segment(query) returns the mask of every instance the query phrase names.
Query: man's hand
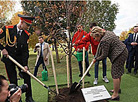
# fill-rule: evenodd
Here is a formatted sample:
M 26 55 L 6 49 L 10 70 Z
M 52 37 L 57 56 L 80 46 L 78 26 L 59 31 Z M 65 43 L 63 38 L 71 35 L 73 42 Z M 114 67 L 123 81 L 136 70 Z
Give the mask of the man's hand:
M 138 45 L 138 43 L 136 42 L 132 42 L 131 45 L 134 46 Z
M 19 101 L 21 97 L 21 92 L 22 94 L 20 87 L 10 98 L 10 102 L 19 102 Z
M 45 58 L 45 61 L 49 60 L 47 59 L 49 58 Z
M 3 49 L 2 52 L 3 56 L 7 57 L 8 55 L 8 53 L 6 49 Z
M 24 72 L 30 71 L 28 70 L 30 69 L 26 66 L 24 66 L 24 70 L 25 68 Z

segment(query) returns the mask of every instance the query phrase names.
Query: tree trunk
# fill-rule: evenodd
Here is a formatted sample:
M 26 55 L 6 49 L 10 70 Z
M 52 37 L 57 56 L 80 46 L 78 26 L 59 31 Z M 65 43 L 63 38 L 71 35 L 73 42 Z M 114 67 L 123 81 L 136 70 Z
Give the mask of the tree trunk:
M 52 51 L 54 51 L 54 47 L 55 48 L 53 43 L 52 46 Z
M 57 63 L 60 63 L 59 54 L 58 53 L 58 49 L 56 43 L 56 39 L 54 43 L 56 55 Z
M 69 52 L 69 64 L 70 78 L 70 88 L 72 85 L 72 68 L 71 64 L 72 50 L 72 44 L 71 40 L 70 27 L 70 8 L 71 10 L 70 6 L 71 2 L 69 1 L 66 2 L 66 7 L 67 21 L 67 28 L 69 36 L 68 48 Z

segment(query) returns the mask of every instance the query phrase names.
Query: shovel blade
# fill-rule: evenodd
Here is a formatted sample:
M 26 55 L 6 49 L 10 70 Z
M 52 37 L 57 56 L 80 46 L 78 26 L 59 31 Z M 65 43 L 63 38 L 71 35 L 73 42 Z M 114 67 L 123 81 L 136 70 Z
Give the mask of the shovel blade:
M 68 94 L 71 94 L 77 91 L 81 85 L 76 82 L 74 82 L 71 87 L 70 89 L 70 93 Z

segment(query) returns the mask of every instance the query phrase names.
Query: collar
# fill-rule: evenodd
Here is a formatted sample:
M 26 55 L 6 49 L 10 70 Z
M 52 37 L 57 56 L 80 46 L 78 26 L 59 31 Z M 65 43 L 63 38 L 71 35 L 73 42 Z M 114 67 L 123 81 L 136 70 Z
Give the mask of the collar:
M 18 31 L 22 32 L 24 30 L 20 30 L 18 27 L 19 24 L 17 24 L 17 33 Z
M 43 46 L 45 44 L 45 42 L 42 43 Z M 41 44 L 41 43 L 40 44 Z

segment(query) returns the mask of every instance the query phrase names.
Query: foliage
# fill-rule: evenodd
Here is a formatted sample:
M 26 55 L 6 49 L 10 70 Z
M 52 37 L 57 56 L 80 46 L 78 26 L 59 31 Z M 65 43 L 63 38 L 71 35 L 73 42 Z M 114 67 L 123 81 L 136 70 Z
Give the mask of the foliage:
M 128 31 L 122 31 L 122 33 L 121 33 L 119 38 L 122 42 L 123 41 L 128 37 Z
M 90 26 L 88 25 L 92 22 L 96 22 L 98 25 L 106 30 L 114 31 L 112 30 L 115 29 L 116 25 L 115 24 L 116 16 L 118 12 L 119 8 L 118 10 L 118 4 L 111 4 L 111 1 L 109 0 L 100 0 L 102 1 L 98 0 L 88 0 L 87 3 L 86 8 L 87 6 L 87 10 L 85 13 L 84 11 L 83 18 L 80 19 L 84 26 L 85 26 L 84 28 L 88 26 Z
M 38 37 L 34 32 L 31 36 L 30 34 L 29 41 L 29 48 L 35 49 L 34 48 L 36 44 L 37 42 L 38 44 Z
M 11 19 L 11 25 L 15 25 L 19 23 L 20 17 L 19 19 L 18 14 L 23 14 L 23 12 L 21 10 L 20 12 L 14 13 Z
M 128 30 L 130 31 L 122 31 L 119 37 L 119 39 L 123 41 L 128 38 L 128 37 L 130 33 L 135 33 L 133 31 L 133 27 Z
M 67 20 L 67 2 L 63 1 L 21 1 L 22 5 L 25 12 L 26 13 L 33 16 L 36 12 L 35 13 L 34 7 L 36 6 L 41 10 L 38 15 L 36 22 L 36 27 L 41 28 L 44 35 L 50 35 L 49 38 L 50 39 L 56 38 L 56 39 L 65 42 L 63 41 L 64 39 L 67 43 L 66 37 L 67 39 L 66 31 L 67 23 L 66 19 Z M 70 31 L 72 32 L 74 29 L 76 25 L 77 21 L 78 18 L 81 17 L 80 13 L 85 5 L 85 2 L 83 1 L 73 1 L 70 6 L 72 9 L 70 16 L 69 14 L 71 23 L 70 26 Z
M 0 1 L 0 28 L 5 25 L 9 25 L 10 24 L 10 20 L 9 22 L 8 18 L 13 11 L 14 13 L 14 8 L 16 1 L 10 1 L 12 0 L 6 1 L 2 1 L 4 0 Z

